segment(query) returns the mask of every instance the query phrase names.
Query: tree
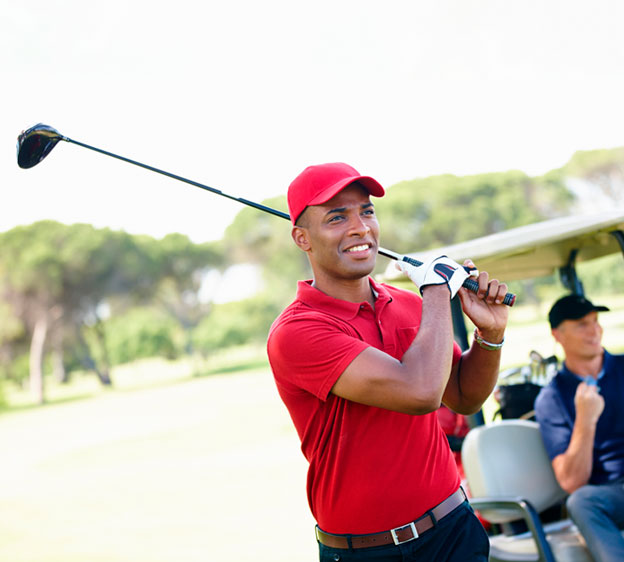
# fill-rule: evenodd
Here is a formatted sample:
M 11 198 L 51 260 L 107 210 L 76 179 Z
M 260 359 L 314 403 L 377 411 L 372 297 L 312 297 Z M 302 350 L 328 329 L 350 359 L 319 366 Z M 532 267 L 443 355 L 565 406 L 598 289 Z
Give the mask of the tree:
M 206 355 L 216 350 L 245 343 L 265 341 L 271 324 L 282 309 L 274 303 L 273 299 L 264 294 L 252 298 L 239 301 L 216 305 L 211 315 L 203 319 L 194 334 L 195 346 L 202 354 Z
M 155 299 L 182 328 L 185 334 L 185 352 L 192 355 L 193 349 L 192 331 L 204 317 L 210 313 L 212 303 L 203 301 L 201 291 L 206 273 L 211 269 L 222 267 L 225 261 L 220 245 L 216 243 L 193 244 L 186 235 L 179 234 L 169 234 L 159 241 L 152 241 L 149 246 L 158 268 L 158 285 Z
M 16 383 L 21 385 L 28 376 L 28 369 L 21 370 L 20 358 L 28 357 L 29 339 L 24 322 L 18 317 L 14 315 L 8 302 L 0 299 L 0 378 L 11 380 Z M 0 296 L 3 292 L 2 287 L 0 285 Z
M 44 346 L 48 331 L 63 313 L 56 303 L 62 290 L 62 273 L 60 263 L 56 254 L 44 241 L 59 224 L 46 221 L 29 227 L 18 227 L 4 234 L 2 238 L 2 253 L 0 257 L 0 272 L 2 276 L 2 287 L 4 297 L 11 305 L 16 315 L 22 319 L 26 330 L 30 338 L 30 384 L 32 392 L 39 403 L 44 402 L 43 374 L 42 369 Z
M 290 223 L 279 218 L 250 208 L 245 208 L 239 212 L 230 226 L 226 229 L 223 240 L 224 250 L 230 261 L 234 263 L 253 263 L 261 266 L 266 289 L 263 297 L 282 307 L 294 297 L 296 280 L 310 278 L 311 272 L 305 253 L 298 249 L 293 242 L 290 233 L 292 227 Z M 263 201 L 266 206 L 278 209 L 287 208 L 285 197 L 281 196 Z
M 602 208 L 615 205 L 621 205 L 624 200 L 624 147 L 618 148 L 576 152 L 565 166 L 558 171 L 571 188 L 585 204 L 589 200 L 602 199 Z
M 147 298 L 155 289 L 153 274 L 155 270 L 151 257 L 141 249 L 134 238 L 126 233 L 102 229 L 98 230 L 90 225 L 78 224 L 67 226 L 54 221 L 41 221 L 29 226 L 18 227 L 0 235 L 0 276 L 3 295 L 17 316 L 22 318 L 27 332 L 30 336 L 30 373 L 31 387 L 38 401 L 43 403 L 44 397 L 42 364 L 49 334 L 54 331 L 57 353 L 68 339 L 72 343 L 83 366 L 94 371 L 103 385 L 112 385 L 106 350 L 105 334 L 102 327 L 102 314 L 108 301 L 115 298 L 138 301 Z M 92 352 L 89 339 L 98 347 L 97 360 Z
M 572 197 L 561 180 L 532 178 L 519 171 L 504 172 L 466 176 L 442 175 L 402 182 L 388 189 L 385 197 L 375 202 L 381 226 L 382 244 L 401 253 L 412 252 L 419 248 L 424 250 L 440 245 L 447 245 L 563 214 L 569 206 Z
M 123 313 L 112 316 L 105 322 L 109 355 L 112 365 L 127 363 L 140 358 L 155 357 L 159 356 L 174 360 L 182 349 L 179 324 L 161 307 L 147 305 L 132 307 Z

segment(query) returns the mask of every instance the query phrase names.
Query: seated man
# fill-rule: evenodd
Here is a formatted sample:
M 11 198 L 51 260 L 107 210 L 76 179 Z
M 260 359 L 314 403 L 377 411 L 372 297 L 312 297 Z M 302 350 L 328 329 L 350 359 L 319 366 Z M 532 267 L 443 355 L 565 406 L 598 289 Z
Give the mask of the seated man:
M 565 355 L 563 367 L 540 393 L 535 404 L 536 416 L 556 478 L 562 488 L 570 494 L 566 503 L 569 515 L 584 537 L 591 554 L 596 561 L 624 561 L 624 540 L 620 532 L 624 524 L 624 355 L 611 355 L 601 345 L 603 329 L 598 322 L 598 312 L 610 310 L 603 306 L 596 306 L 581 295 L 568 295 L 558 300 L 548 313 L 552 336 L 562 347 Z

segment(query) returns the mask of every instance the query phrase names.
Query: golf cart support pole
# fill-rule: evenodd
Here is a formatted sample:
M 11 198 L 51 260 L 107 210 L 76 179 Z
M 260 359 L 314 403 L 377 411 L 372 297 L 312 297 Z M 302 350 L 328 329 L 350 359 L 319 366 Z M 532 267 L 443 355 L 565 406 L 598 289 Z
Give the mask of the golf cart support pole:
M 267 213 L 289 220 L 290 216 L 286 213 L 246 199 L 230 195 L 212 187 L 154 167 L 72 139 L 61 134 L 55 129 L 47 125 L 39 123 L 18 135 L 17 152 L 18 165 L 25 169 L 35 166 L 45 158 L 59 141 L 65 141 L 146 169 L 211 192 Z M 407 256 L 379 247 L 377 253 L 391 259 L 406 262 L 417 267 L 421 266 L 423 262 Z M 469 278 L 464 281 L 463 286 L 474 293 L 478 293 L 478 282 L 473 278 Z M 511 293 L 506 293 L 503 303 L 509 306 L 513 306 L 516 296 Z

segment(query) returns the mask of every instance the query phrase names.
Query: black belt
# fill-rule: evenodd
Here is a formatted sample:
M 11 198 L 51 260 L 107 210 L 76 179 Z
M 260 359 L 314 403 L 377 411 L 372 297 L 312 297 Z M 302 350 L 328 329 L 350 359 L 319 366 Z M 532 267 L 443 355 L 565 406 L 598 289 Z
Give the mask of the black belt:
M 423 533 L 435 526 L 435 524 L 458 507 L 466 500 L 466 496 L 461 486 L 457 491 L 418 519 L 405 525 L 383 532 L 373 534 L 351 535 L 339 535 L 327 533 L 316 527 L 316 539 L 322 544 L 333 548 L 346 549 L 352 548 L 357 549 L 392 544 L 396 545 L 416 539 Z

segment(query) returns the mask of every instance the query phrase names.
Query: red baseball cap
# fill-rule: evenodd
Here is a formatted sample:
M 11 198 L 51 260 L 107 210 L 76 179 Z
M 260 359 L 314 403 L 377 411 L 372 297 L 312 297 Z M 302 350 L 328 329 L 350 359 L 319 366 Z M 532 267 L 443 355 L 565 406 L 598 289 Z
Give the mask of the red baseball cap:
M 308 167 L 295 178 L 288 188 L 287 198 L 291 221 L 295 224 L 307 206 L 323 204 L 350 184 L 356 182 L 360 183 L 372 196 L 382 197 L 385 192 L 383 187 L 372 177 L 360 175 L 358 171 L 344 163 L 328 163 Z

